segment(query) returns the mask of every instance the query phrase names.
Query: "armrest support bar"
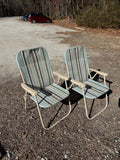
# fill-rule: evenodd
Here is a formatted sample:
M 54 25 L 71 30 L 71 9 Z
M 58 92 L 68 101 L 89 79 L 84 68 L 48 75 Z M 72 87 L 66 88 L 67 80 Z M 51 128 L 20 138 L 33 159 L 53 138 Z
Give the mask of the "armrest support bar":
M 53 72 L 53 74 L 65 80 L 68 80 L 68 77 L 66 77 L 55 72 Z
M 104 76 L 108 76 L 108 73 L 105 73 L 91 68 L 89 68 L 89 70 L 93 71 L 99 74 Z
M 84 88 L 85 86 L 86 85 L 82 83 L 75 80 L 71 79 L 71 82 Z
M 27 92 L 31 94 L 32 96 L 36 96 L 37 94 L 37 92 L 28 86 L 24 83 L 21 83 L 21 87 Z

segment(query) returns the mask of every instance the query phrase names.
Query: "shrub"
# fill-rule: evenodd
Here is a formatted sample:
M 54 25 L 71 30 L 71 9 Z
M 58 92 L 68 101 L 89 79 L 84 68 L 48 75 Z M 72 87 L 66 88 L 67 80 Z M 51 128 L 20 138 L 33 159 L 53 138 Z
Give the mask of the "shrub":
M 115 3 L 111 3 L 104 8 L 100 8 L 98 5 L 97 7 L 95 6 L 91 8 L 85 8 L 79 11 L 78 15 L 76 17 L 76 23 L 81 26 L 84 26 L 94 28 L 108 28 L 106 27 L 120 28 L 120 4 L 117 2 L 113 2 Z

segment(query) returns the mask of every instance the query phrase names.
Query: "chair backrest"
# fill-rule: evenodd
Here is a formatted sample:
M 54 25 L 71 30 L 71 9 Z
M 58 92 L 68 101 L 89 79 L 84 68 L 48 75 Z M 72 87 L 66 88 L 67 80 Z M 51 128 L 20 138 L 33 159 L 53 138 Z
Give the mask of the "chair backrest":
M 37 48 L 31 49 L 20 51 L 17 55 L 17 57 L 16 57 L 19 69 L 21 70 L 22 76 L 26 84 L 30 86 L 34 89 L 35 87 L 38 88 L 43 88 L 53 83 L 52 75 L 51 73 L 49 60 L 47 52 L 45 48 L 41 47 Z
M 84 82 L 88 80 L 88 68 L 87 59 L 86 52 L 84 47 L 72 47 L 74 48 L 70 48 L 66 51 L 65 56 L 65 62 L 68 70 L 69 76 L 69 78 L 73 79 L 77 81 Z

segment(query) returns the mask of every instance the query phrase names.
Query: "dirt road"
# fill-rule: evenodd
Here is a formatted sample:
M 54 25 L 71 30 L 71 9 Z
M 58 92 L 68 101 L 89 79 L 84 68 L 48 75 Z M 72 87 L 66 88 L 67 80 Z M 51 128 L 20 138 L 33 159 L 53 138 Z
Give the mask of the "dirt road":
M 46 48 L 48 52 L 50 60 L 51 59 L 55 59 L 55 57 L 59 57 L 63 56 L 66 50 L 69 46 L 68 44 L 63 44 L 59 43 L 66 37 L 69 37 L 69 35 L 65 35 L 64 32 L 73 30 L 65 28 L 55 25 L 53 24 L 55 23 L 49 24 L 34 24 L 20 20 L 20 17 L 9 18 L 0 18 L 0 57 L 1 55 L 0 62 L 0 72 L 1 74 L 0 79 L 0 83 L 5 82 L 9 79 L 13 78 L 19 75 L 19 74 L 16 63 L 16 54 L 21 50 L 42 46 Z M 63 32 L 63 34 L 59 35 L 55 32 Z
M 93 56 L 97 57 L 96 58 L 100 56 L 101 54 L 105 55 L 105 54 L 109 55 L 109 61 L 111 64 L 111 58 L 114 64 L 116 62 L 116 58 L 119 54 L 120 44 L 120 37 L 118 36 L 113 36 L 109 34 L 92 32 L 87 30 L 76 29 L 76 28 L 71 29 L 65 28 L 54 24 L 31 24 L 31 23 L 20 20 L 20 17 L 12 17 L 8 18 L 0 18 L 0 57 L 1 55 L 0 62 L 0 72 L 1 74 L 0 79 L 0 83 L 2 83 L 19 76 L 18 67 L 17 69 L 16 60 L 16 54 L 21 50 L 42 46 L 46 48 L 48 52 L 50 60 L 57 60 L 53 63 L 57 65 L 56 61 L 63 61 L 64 57 L 63 56 L 67 48 L 71 47 L 69 46 L 74 46 L 81 45 L 85 47 L 87 51 L 88 58 L 91 56 L 90 60 L 89 58 L 89 63 Z M 97 64 L 99 65 L 95 67 L 101 68 L 101 65 Z M 105 71 L 109 71 L 109 67 L 108 70 L 106 68 Z M 64 27 L 64 23 L 63 21 L 63 25 Z

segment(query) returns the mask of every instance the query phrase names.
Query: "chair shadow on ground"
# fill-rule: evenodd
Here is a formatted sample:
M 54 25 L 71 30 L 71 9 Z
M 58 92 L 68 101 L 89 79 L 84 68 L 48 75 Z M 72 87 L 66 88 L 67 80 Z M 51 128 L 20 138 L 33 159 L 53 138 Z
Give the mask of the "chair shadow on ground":
M 55 119 L 59 113 L 60 110 L 62 109 L 63 105 L 69 105 L 69 99 L 70 98 L 71 105 L 74 104 L 74 107 L 72 109 L 70 115 L 76 107 L 78 103 L 79 100 L 83 98 L 83 96 L 75 92 L 76 91 L 69 90 L 70 94 L 70 95 L 69 98 L 68 98 L 67 98 L 62 101 L 62 103 L 58 109 L 56 113 L 53 117 L 48 123 L 47 127 L 51 127 L 50 126 Z M 64 87 L 62 86 L 66 84 L 64 82 L 61 86 Z
M 1 144 L 0 142 L 0 160 L 2 160 L 2 159 L 7 153 L 4 148 Z

